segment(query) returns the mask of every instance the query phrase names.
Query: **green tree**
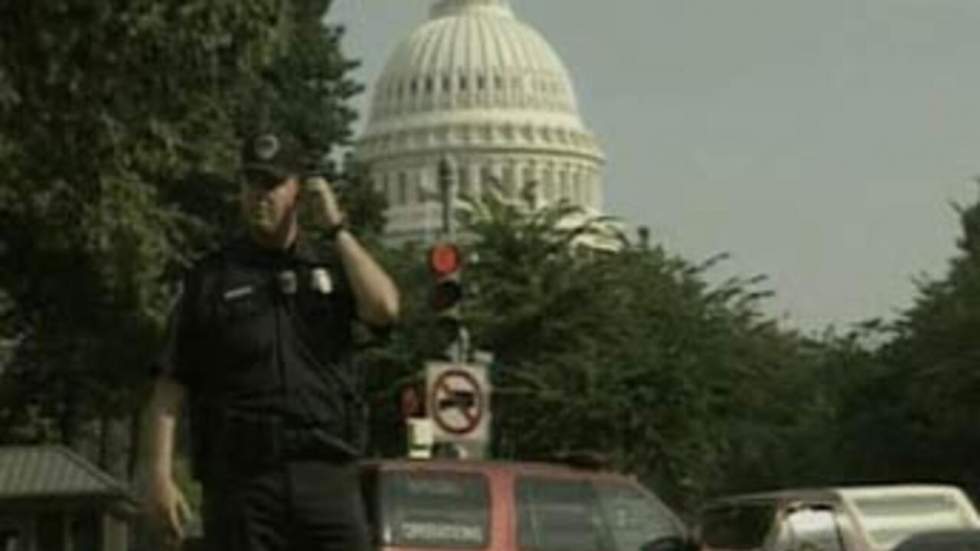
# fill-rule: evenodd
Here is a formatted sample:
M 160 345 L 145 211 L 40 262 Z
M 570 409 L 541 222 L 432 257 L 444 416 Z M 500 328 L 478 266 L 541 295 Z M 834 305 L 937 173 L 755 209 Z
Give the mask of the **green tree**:
M 966 207 L 955 206 L 963 230 L 957 242 L 958 253 L 951 259 L 948 272 L 939 279 L 921 281 L 915 302 L 891 327 L 893 338 L 881 350 L 880 359 L 883 365 L 875 388 L 867 388 L 869 395 L 878 397 L 862 418 L 865 426 L 881 427 L 893 436 L 890 447 L 876 448 L 868 460 L 887 461 L 890 465 L 886 472 L 896 476 L 952 480 L 966 485 L 974 492 L 980 491 L 980 472 L 975 463 L 975 451 L 980 445 L 980 431 L 975 423 L 980 411 L 976 398 L 980 388 L 980 376 L 977 369 L 980 347 L 976 337 L 980 332 L 980 201 Z
M 329 1 L 217 0 L 164 3 L 148 0 L 35 2 L 16 0 L 4 4 L 0 21 L 0 290 L 7 301 L 0 327 L 2 342 L 16 344 L 0 382 L 11 401 L 5 401 L 0 438 L 15 438 L 12 420 L 31 419 L 28 410 L 59 420 L 53 438 L 76 444 L 91 421 L 125 415 L 139 406 L 140 393 L 132 391 L 142 383 L 172 297 L 174 273 L 226 232 L 234 217 L 235 168 L 241 136 L 266 121 L 260 115 L 277 115 L 277 125 L 298 132 L 319 154 L 348 139 L 352 113 L 345 103 L 358 88 L 345 76 L 353 66 L 339 50 L 341 31 L 321 25 Z
M 464 314 L 476 346 L 494 353 L 494 453 L 501 458 L 544 458 L 560 452 L 586 449 L 607 451 L 619 467 L 638 473 L 679 499 L 692 500 L 732 484 L 728 476 L 734 469 L 746 474 L 765 466 L 766 454 L 783 444 L 762 417 L 780 413 L 787 432 L 795 421 L 793 402 L 780 395 L 791 385 L 787 376 L 807 360 L 804 342 L 796 333 L 785 332 L 760 313 L 759 302 L 770 294 L 758 289 L 764 278 L 734 279 L 713 287 L 704 276 L 723 256 L 695 265 L 656 247 L 651 249 L 628 244 L 608 218 L 591 218 L 579 208 L 564 203 L 535 209 L 492 194 L 473 202 L 463 220 L 464 249 L 472 260 L 463 269 L 468 291 Z

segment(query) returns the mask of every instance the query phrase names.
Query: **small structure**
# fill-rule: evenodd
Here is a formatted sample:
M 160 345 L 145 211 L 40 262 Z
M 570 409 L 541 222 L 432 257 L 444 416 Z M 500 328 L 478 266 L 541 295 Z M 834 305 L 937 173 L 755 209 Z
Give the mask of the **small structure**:
M 125 551 L 129 544 L 129 524 L 138 511 L 138 504 L 124 484 L 102 471 L 79 455 L 64 446 L 14 446 L 0 448 L 0 551 Z

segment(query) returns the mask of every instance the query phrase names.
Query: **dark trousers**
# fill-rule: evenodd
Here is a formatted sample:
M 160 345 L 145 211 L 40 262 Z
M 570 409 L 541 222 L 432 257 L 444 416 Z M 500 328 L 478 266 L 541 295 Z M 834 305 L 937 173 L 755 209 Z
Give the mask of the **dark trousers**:
M 278 467 L 246 475 L 229 476 L 218 482 L 204 483 L 204 535 L 207 551 L 369 551 L 370 545 L 356 463 L 335 464 L 321 461 L 293 461 Z

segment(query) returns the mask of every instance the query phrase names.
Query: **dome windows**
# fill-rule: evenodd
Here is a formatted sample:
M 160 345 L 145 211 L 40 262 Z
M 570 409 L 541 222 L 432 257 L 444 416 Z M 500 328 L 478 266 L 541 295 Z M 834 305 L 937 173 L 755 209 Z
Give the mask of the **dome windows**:
M 381 120 L 417 112 L 462 110 L 476 108 L 511 108 L 570 113 L 575 114 L 575 109 L 559 76 L 552 73 L 540 71 L 515 71 L 504 68 L 492 68 L 485 71 L 468 72 L 463 70 L 402 75 L 395 78 L 386 79 L 376 92 L 375 103 L 372 107 L 372 118 Z M 566 135 L 562 136 L 552 133 L 550 137 L 534 136 L 548 141 L 575 144 L 577 136 Z

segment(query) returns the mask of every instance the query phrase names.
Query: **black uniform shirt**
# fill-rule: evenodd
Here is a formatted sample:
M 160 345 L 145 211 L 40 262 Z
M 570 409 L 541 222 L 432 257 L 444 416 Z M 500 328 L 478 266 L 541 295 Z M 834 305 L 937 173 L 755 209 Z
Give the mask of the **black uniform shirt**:
M 290 251 L 271 251 L 258 247 L 249 239 L 240 239 L 195 265 L 186 278 L 183 292 L 172 316 L 166 342 L 155 368 L 160 375 L 172 378 L 186 387 L 192 402 L 221 408 L 224 412 L 265 415 L 282 420 L 286 426 L 301 427 L 315 426 L 349 443 L 361 407 L 356 375 L 351 364 L 351 323 L 355 314 L 354 298 L 342 266 L 301 237 Z

